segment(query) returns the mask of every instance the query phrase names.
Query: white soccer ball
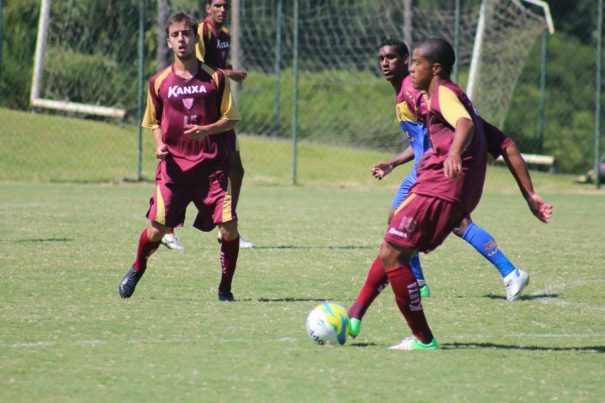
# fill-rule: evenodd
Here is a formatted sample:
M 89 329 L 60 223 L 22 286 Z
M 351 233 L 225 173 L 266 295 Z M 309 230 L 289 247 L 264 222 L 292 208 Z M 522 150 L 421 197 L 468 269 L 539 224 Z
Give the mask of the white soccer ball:
M 308 313 L 306 324 L 308 336 L 318 344 L 322 345 L 326 344 L 339 345 L 345 344 L 349 331 L 350 322 L 345 308 L 335 303 L 326 302 L 317 306 Z

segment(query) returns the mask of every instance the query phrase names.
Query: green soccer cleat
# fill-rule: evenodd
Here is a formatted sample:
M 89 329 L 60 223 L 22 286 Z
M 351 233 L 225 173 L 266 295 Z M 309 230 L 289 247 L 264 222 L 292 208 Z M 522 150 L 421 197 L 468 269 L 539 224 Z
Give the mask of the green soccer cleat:
M 404 339 L 398 344 L 392 346 L 388 349 L 397 350 L 415 351 L 420 350 L 438 350 L 440 347 L 438 343 L 434 337 L 431 342 L 426 344 L 422 342 L 414 336 L 411 336 Z
M 420 287 L 420 293 L 421 297 L 425 298 L 430 297 L 430 290 L 428 284 L 424 284 L 424 285 Z
M 352 338 L 356 338 L 359 335 L 361 327 L 361 320 L 357 318 L 351 318 L 350 321 L 349 334 Z

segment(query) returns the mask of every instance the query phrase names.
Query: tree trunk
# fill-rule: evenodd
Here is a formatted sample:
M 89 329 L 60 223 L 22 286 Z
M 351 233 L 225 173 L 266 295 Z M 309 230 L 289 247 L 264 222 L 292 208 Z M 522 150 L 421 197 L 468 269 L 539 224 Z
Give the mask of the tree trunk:
M 157 30 L 158 34 L 157 59 L 157 66 L 158 70 L 162 69 L 171 63 L 170 52 L 167 44 L 167 40 L 165 32 L 165 27 L 171 12 L 171 7 L 170 0 L 158 0 L 158 21 L 159 29 Z

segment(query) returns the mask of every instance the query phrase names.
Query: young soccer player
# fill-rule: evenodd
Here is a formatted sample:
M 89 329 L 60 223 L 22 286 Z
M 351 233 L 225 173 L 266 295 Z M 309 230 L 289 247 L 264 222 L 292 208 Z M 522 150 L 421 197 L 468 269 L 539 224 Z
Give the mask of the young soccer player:
M 229 81 L 221 70 L 212 68 L 198 60 L 195 53 L 195 46 L 198 40 L 197 22 L 185 13 L 179 12 L 169 18 L 166 28 L 168 47 L 174 52 L 174 63 L 153 76 L 149 83 L 147 106 L 142 126 L 151 129 L 156 148 L 156 156 L 159 161 L 156 171 L 156 187 L 146 216 L 151 222 L 141 233 L 134 263 L 119 284 L 119 293 L 122 298 L 131 298 L 137 284 L 146 270 L 148 258 L 157 250 L 163 236 L 169 229 L 183 224 L 187 207 L 192 201 L 199 211 L 194 226 L 203 231 L 210 231 L 217 225 L 224 239 L 220 247 L 221 280 L 218 290 L 219 301 L 234 301 L 231 287 L 239 251 L 239 238 L 235 208 L 232 202 L 228 175 L 229 161 L 235 141 L 233 130 L 240 118 L 230 92 Z
M 413 165 L 408 175 L 403 179 L 391 205 L 388 218 L 389 223 L 394 212 L 408 194 L 417 177 L 416 168 L 421 157 L 431 146 L 427 130 L 424 124 L 426 109 L 425 99 L 421 92 L 413 88 L 408 69 L 408 48 L 403 42 L 395 40 L 386 40 L 379 47 L 379 64 L 384 77 L 391 83 L 396 93 L 396 113 L 402 129 L 409 141 L 409 146 L 400 154 L 390 160 L 380 162 L 372 167 L 372 174 L 380 180 L 390 173 L 398 166 L 413 160 Z M 529 281 L 529 275 L 525 272 L 516 268 L 499 248 L 493 236 L 473 222 L 469 216 L 462 220 L 462 224 L 454 230 L 454 234 L 462 238 L 470 244 L 498 270 L 502 277 L 505 288 L 506 300 L 511 301 L 517 299 Z M 429 297 L 430 291 L 426 284 L 419 257 L 415 256 L 411 259 L 410 264 L 419 284 L 422 297 Z M 494 159 L 498 158 L 502 150 L 497 148 L 489 151 Z
M 246 79 L 247 73 L 241 70 L 235 70 L 228 61 L 230 48 L 230 35 L 226 25 L 230 5 L 228 0 L 206 0 L 205 8 L 207 15 L 205 19 L 199 23 L 198 28 L 199 41 L 196 45 L 196 51 L 197 57 L 209 66 L 222 69 L 229 78 L 239 83 Z M 243 179 L 245 173 L 240 154 L 239 144 L 236 139 L 235 151 L 231 158 L 232 163 L 229 173 L 231 183 L 232 203 L 237 207 Z M 172 249 L 183 250 L 183 245 L 172 229 L 162 238 L 162 243 Z M 254 248 L 254 244 L 240 235 L 240 248 Z M 222 240 L 219 232 L 219 242 Z
M 390 222 L 378 255 L 370 268 L 367 279 L 360 293 L 360 299 L 366 290 L 374 290 L 384 284 L 385 276 L 391 285 L 398 306 L 413 334 L 390 348 L 402 350 L 432 350 L 440 348 L 424 316 L 418 284 L 410 266 L 410 259 L 420 251 L 427 253 L 439 246 L 454 228 L 473 211 L 480 199 L 485 178 L 488 146 L 483 121 L 477 114 L 474 107 L 463 91 L 448 79 L 456 57 L 450 43 L 442 39 L 429 39 L 414 50 L 412 65 L 410 71 L 414 88 L 426 92 L 426 121 L 432 148 L 422 156 L 417 168 L 418 177 L 408 196 L 396 210 Z M 532 211 L 541 221 L 546 222 L 552 217 L 552 206 L 546 203 L 534 192 L 528 172 L 518 151 L 511 141 L 505 148 L 506 137 L 502 136 L 499 140 L 505 159 Z

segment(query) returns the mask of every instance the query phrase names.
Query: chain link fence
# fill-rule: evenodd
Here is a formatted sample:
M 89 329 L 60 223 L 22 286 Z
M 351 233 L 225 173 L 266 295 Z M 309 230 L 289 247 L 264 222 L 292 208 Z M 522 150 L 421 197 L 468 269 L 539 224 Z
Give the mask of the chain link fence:
M 442 36 L 458 45 L 457 82 L 466 87 L 481 5 L 481 0 L 461 0 L 458 11 L 454 2 L 437 0 L 335 0 L 299 1 L 296 13 L 294 0 L 231 0 L 232 11 L 239 13 L 239 26 L 232 26 L 232 33 L 239 39 L 232 62 L 250 73 L 247 79 L 236 91 L 243 119 L 238 128 L 244 142 L 243 161 L 266 171 L 260 175 L 270 175 L 272 164 L 280 164 L 279 170 L 288 169 L 289 155 L 276 158 L 276 148 L 267 144 L 290 142 L 294 133 L 301 142 L 394 152 L 403 146 L 401 134 L 395 119 L 392 89 L 379 73 L 376 54 L 379 43 L 386 38 L 404 39 L 412 46 L 428 36 Z M 158 19 L 158 1 L 110 0 L 101 3 L 82 0 L 52 0 L 41 84 L 41 98 L 123 108 L 129 115 L 121 122 L 88 114 L 40 109 L 33 116 L 29 100 L 40 5 L 40 0 L 3 0 L 3 55 L 0 70 L 0 140 L 0 179 L 35 180 L 98 181 L 138 177 L 139 143 L 137 125 L 137 44 L 140 6 L 144 4 L 144 27 L 145 81 L 158 69 L 158 43 L 164 40 Z M 494 5 L 485 44 L 498 45 L 489 57 L 482 68 L 485 89 L 473 99 L 485 116 L 502 125 L 525 153 L 554 155 L 559 172 L 581 173 L 595 165 L 595 88 L 598 1 L 549 1 L 556 33 L 548 36 L 541 10 L 517 0 L 485 0 Z M 152 178 L 154 163 L 150 135 L 144 132 L 142 148 L 143 176 Z M 172 11 L 185 10 L 203 19 L 204 1 L 171 0 Z M 262 139 L 263 146 L 246 155 L 246 143 Z M 294 103 L 295 75 L 298 80 L 298 103 Z M 520 23 L 521 10 L 527 10 L 528 17 Z M 298 113 L 297 127 L 293 127 L 293 114 Z M 304 154 L 297 157 L 304 164 Z

